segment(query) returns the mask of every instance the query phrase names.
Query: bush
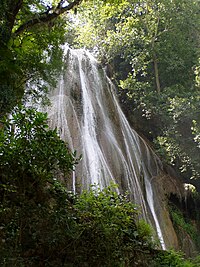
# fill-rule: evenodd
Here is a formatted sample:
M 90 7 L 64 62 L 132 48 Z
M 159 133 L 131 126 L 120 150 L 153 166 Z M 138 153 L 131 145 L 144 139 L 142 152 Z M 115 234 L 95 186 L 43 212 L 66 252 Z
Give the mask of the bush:
M 171 250 L 171 251 L 162 252 L 158 253 L 155 260 L 151 266 L 152 267 L 188 267 L 198 267 L 198 265 L 194 265 L 191 261 L 187 260 L 185 260 L 182 253 Z
M 118 195 L 111 186 L 101 191 L 97 188 L 93 187 L 89 192 L 83 192 L 75 205 L 79 219 L 81 232 L 80 245 L 75 249 L 78 249 L 78 254 L 77 256 L 80 262 L 89 264 L 86 266 L 125 266 L 128 262 L 137 261 L 137 257 L 136 256 L 141 247 L 146 247 L 146 250 L 153 248 L 152 236 L 152 232 L 145 222 L 138 219 L 139 213 L 138 209 L 134 204 L 129 201 L 127 195 Z

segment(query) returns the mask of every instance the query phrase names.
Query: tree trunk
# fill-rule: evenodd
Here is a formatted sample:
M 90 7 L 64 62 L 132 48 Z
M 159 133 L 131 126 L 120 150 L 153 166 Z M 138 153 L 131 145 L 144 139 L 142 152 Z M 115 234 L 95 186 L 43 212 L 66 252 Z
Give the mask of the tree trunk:
M 155 42 L 158 36 L 158 28 L 160 19 L 158 16 L 157 20 L 154 36 L 152 38 L 152 46 L 153 58 L 154 70 L 155 80 L 157 93 L 160 94 L 161 90 L 160 85 L 159 75 L 158 64 L 158 60 L 156 55 L 155 46 Z
M 155 79 L 156 85 L 156 89 L 158 93 L 159 95 L 161 90 L 160 87 L 160 82 L 159 77 L 158 64 L 156 55 L 154 52 L 153 59 L 154 69 Z

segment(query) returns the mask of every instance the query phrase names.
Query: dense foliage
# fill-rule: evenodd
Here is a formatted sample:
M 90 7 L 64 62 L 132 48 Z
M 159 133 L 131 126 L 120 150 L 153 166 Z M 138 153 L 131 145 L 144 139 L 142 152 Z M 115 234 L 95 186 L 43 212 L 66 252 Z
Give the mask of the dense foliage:
M 51 212 L 53 205 L 53 198 L 50 193 L 52 189 L 56 186 L 58 177 L 65 179 L 69 178 L 69 173 L 73 170 L 74 166 L 77 162 L 75 155 L 70 152 L 66 145 L 58 136 L 55 130 L 49 130 L 47 124 L 47 115 L 36 111 L 33 109 L 27 109 L 21 107 L 14 109 L 10 119 L 3 120 L 0 131 L 0 195 L 1 205 L 0 209 L 1 215 L 1 229 L 1 258 L 2 264 L 7 259 L 11 260 L 24 248 L 28 249 L 32 238 L 34 239 L 34 234 L 31 229 L 36 232 L 36 225 L 40 223 L 40 219 L 44 219 L 45 211 Z M 33 236 L 30 238 L 29 235 Z
M 0 114 L 1 116 L 10 111 L 20 101 L 24 94 L 24 89 L 28 90 L 32 97 L 46 91 L 48 85 L 53 83 L 56 73 L 61 70 L 62 62 L 62 49 L 61 45 L 65 43 L 70 31 L 70 17 L 65 15 L 82 1 L 76 0 L 72 2 L 64 1 L 58 1 L 54 0 L 45 2 L 40 0 L 29 1 L 25 0 L 0 0 L 0 63 Z M 31 86 L 33 82 L 35 87 Z
M 88 7 L 82 8 L 85 17 L 80 18 L 80 27 L 77 31 L 77 45 L 81 44 L 96 51 L 101 61 L 105 64 L 106 68 L 111 65 L 114 71 L 119 87 L 119 93 L 125 112 L 134 123 L 137 129 L 154 142 L 158 152 L 165 162 L 172 165 L 188 183 L 193 183 L 200 190 L 200 184 L 198 180 L 200 173 L 199 156 L 200 152 L 199 143 L 199 102 L 199 30 L 200 26 L 199 13 L 199 0 L 192 1 L 180 0 L 173 1 L 159 0 L 154 1 L 136 0 L 132 1 L 126 0 L 107 2 L 99 0 Z
M 42 113 L 37 112 L 33 109 L 16 108 L 12 114 L 11 119 L 7 119 L 1 123 L 3 123 L 0 132 L 0 181 L 1 201 L 10 200 L 17 203 L 22 199 L 27 197 L 39 203 L 42 202 L 43 196 L 45 193 L 45 187 L 49 184 L 53 183 L 54 179 L 58 176 L 65 178 L 69 171 L 72 171 L 74 166 L 77 162 L 74 154 L 71 153 L 64 142 L 58 137 L 56 130 L 48 130 L 47 121 L 47 115 Z

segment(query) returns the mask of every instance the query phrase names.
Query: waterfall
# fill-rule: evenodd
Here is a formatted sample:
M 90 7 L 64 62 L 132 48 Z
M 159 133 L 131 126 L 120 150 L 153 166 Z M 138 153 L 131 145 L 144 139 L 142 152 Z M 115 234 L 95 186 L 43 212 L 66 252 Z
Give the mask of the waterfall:
M 159 160 L 150 148 L 145 142 L 130 126 L 118 103 L 114 86 L 101 67 L 90 53 L 84 50 L 71 50 L 69 49 L 66 54 L 66 64 L 65 69 L 59 81 L 56 89 L 52 90 L 50 95 L 51 105 L 48 109 L 49 123 L 52 128 L 57 127 L 60 135 L 69 145 L 72 151 L 76 150 L 78 155 L 82 154 L 82 159 L 73 174 L 71 185 L 73 192 L 79 188 L 88 188 L 92 184 L 97 184 L 101 189 L 111 184 L 111 181 L 119 185 L 119 192 L 123 192 L 128 191 L 133 201 L 141 207 L 142 216 L 145 220 L 153 225 L 156 230 L 162 248 L 165 249 L 165 245 L 164 240 L 154 204 L 154 192 L 152 184 L 152 179 L 159 175 L 161 168 L 161 164 Z

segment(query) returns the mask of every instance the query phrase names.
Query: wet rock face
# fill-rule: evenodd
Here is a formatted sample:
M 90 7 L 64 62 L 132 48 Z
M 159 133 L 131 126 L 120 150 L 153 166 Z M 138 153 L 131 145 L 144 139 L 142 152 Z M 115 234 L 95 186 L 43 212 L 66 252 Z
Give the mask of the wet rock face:
M 200 253 L 198 253 L 196 245 L 194 243 L 194 239 L 193 241 L 191 237 L 185 230 L 181 228 L 179 228 L 177 232 L 179 242 L 179 246 L 180 250 L 184 251 L 186 257 L 193 257 L 198 255 Z
M 165 242 L 167 248 L 173 248 L 178 250 L 180 249 L 179 242 L 177 236 L 177 234 L 172 223 L 168 208 L 168 196 L 173 192 L 177 194 L 177 195 L 181 195 L 181 191 L 182 185 L 178 179 L 173 178 L 168 174 L 163 171 L 151 182 L 153 183 L 154 193 L 156 197 L 154 203 L 156 212 L 158 215 L 158 219 L 160 223 L 163 235 Z
M 113 76 L 113 68 L 112 67 L 108 62 L 105 66 L 105 71 L 107 76 L 111 79 Z
M 119 105 L 115 92 L 114 86 L 109 78 L 93 57 L 87 51 L 81 50 L 69 50 L 66 59 L 66 69 L 59 82 L 57 87 L 51 93 L 51 101 L 52 105 L 48 108 L 48 112 L 50 124 L 53 128 L 57 127 L 60 135 L 67 142 L 72 151 L 76 150 L 78 155 L 82 155 L 82 159 L 76 168 L 71 179 L 71 190 L 78 191 L 88 187 L 92 184 L 97 184 L 101 188 L 109 185 L 113 182 L 119 185 L 118 192 L 124 192 L 129 191 L 132 200 L 141 207 L 142 217 L 154 227 L 162 248 L 171 247 L 177 247 L 177 239 L 166 208 L 166 193 L 164 189 L 166 185 L 166 181 L 163 177 L 163 167 L 161 162 L 150 147 L 130 126 L 126 118 Z

